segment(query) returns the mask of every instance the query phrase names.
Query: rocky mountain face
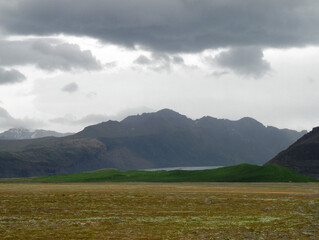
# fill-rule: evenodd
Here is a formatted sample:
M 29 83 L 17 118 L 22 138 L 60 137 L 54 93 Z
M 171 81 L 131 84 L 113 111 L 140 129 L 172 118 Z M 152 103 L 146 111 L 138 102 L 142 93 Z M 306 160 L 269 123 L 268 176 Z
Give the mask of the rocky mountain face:
M 285 150 L 281 152 L 271 160 L 267 163 L 273 164 L 277 164 L 291 169 L 299 172 L 305 175 L 313 177 L 319 178 L 319 127 L 315 127 L 312 131 L 305 135 Z
M 53 131 L 39 129 L 33 130 L 21 128 L 12 128 L 2 133 L 0 133 L 0 139 L 7 140 L 12 140 L 31 139 L 47 137 L 62 137 L 67 136 L 72 134 L 70 133 L 61 133 Z
M 115 168 L 123 170 L 134 169 L 185 166 L 224 166 L 242 163 L 263 164 L 306 133 L 286 129 L 282 130 L 272 127 L 266 127 L 252 118 L 245 118 L 235 121 L 206 117 L 196 120 L 190 119 L 183 115 L 168 109 L 165 109 L 154 113 L 148 113 L 128 117 L 121 122 L 110 121 L 87 127 L 82 131 L 74 135 L 60 138 L 42 138 L 29 140 L 11 141 L 0 141 L 0 177 L 14 177 L 48 175 L 86 171 L 102 168 Z

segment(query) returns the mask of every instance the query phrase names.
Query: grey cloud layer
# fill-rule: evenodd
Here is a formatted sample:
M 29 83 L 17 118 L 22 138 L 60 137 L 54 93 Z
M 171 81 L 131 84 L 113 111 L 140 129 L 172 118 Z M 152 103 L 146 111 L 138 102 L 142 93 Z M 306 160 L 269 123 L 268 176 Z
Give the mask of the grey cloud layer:
M 269 47 L 286 47 L 312 45 L 319 45 L 319 29 L 316 25 L 319 21 L 319 0 L 254 0 L 200 0 L 196 1 L 188 0 L 163 0 L 159 1 L 139 0 L 79 0 L 75 1 L 67 0 L 13 0 L 9 1 L 1 0 L 0 5 L 0 27 L 12 33 L 25 35 L 29 34 L 46 35 L 61 33 L 91 36 L 109 42 L 129 47 L 140 46 L 156 51 L 173 52 L 196 52 L 211 48 L 248 46 Z
M 14 84 L 15 83 L 21 82 L 25 80 L 25 76 L 23 74 L 18 71 L 14 69 L 9 70 L 5 70 L 5 69 L 0 67 L 0 85 Z
M 4 40 L 0 41 L 0 66 L 25 65 L 35 65 L 40 68 L 49 71 L 58 70 L 69 71 L 75 69 L 97 70 L 102 68 L 101 64 L 93 56 L 90 51 L 82 51 L 78 45 L 66 43 L 51 39 L 35 39 L 37 40 L 14 41 L 6 41 Z

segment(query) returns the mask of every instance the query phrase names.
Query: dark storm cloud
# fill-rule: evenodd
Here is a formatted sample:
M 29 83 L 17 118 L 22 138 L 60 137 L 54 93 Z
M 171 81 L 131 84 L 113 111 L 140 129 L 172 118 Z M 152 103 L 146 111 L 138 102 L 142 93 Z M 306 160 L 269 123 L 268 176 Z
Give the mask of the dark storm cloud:
M 3 85 L 12 84 L 24 81 L 26 79 L 24 75 L 18 71 L 14 69 L 8 70 L 6 70 L 0 67 L 0 85 Z
M 77 91 L 79 87 L 78 86 L 76 83 L 72 82 L 73 83 L 70 83 L 66 85 L 62 88 L 62 92 L 63 91 L 70 93 L 73 93 Z
M 205 49 L 246 46 L 256 46 L 264 48 L 271 47 L 277 48 L 302 46 L 319 44 L 319 29 L 316 25 L 319 21 L 319 1 L 315 0 L 229 0 L 163 0 L 159 1 L 139 0 L 76 0 L 12 0 L 8 1 L 2 0 L 0 4 L 0 27 L 12 34 L 29 35 L 27 34 L 46 35 L 64 33 L 73 35 L 94 37 L 104 41 L 128 47 L 140 46 L 154 51 L 170 53 L 185 52 L 198 52 Z
M 222 52 L 213 59 L 217 64 L 224 68 L 232 69 L 236 73 L 242 75 L 251 76 L 255 78 L 258 78 L 262 76 L 270 70 L 270 65 L 267 61 L 263 59 L 263 54 L 262 49 L 254 47 L 243 47 L 239 48 L 231 48 L 230 50 Z
M 0 66 L 25 65 L 34 65 L 42 69 L 49 71 L 59 70 L 66 71 L 70 71 L 74 69 L 97 70 L 102 68 L 101 64 L 96 59 L 91 53 L 90 51 L 82 51 L 78 45 L 66 43 L 52 39 L 33 39 L 35 40 L 15 41 L 8 41 L 4 40 L 0 41 Z
M 35 128 L 40 127 L 44 125 L 42 122 L 26 118 L 24 119 L 18 119 L 11 116 L 5 108 L 0 107 L 0 127 L 1 129 L 12 128 Z

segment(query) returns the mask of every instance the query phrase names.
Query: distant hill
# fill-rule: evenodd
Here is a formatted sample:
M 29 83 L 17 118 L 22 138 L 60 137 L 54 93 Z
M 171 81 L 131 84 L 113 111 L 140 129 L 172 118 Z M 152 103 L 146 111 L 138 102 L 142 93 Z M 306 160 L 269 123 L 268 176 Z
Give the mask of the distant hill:
M 305 135 L 285 150 L 281 152 L 271 160 L 267 164 L 276 164 L 292 169 L 301 173 L 308 176 L 319 178 L 319 127 L 315 127 L 312 131 Z
M 0 177 L 16 177 L 50 175 L 94 170 L 102 168 L 115 168 L 123 170 L 183 166 L 228 166 L 243 163 L 262 164 L 290 145 L 305 133 L 286 129 L 281 130 L 274 127 L 267 127 L 252 118 L 245 118 L 235 121 L 206 117 L 196 120 L 190 119 L 183 115 L 168 109 L 163 109 L 161 111 L 128 117 L 121 122 L 110 121 L 87 127 L 82 131 L 74 135 L 60 138 L 45 138 L 15 141 L 0 141 Z
M 156 171 L 151 172 L 145 171 L 122 171 L 111 169 L 104 169 L 96 171 L 62 175 L 51 176 L 45 177 L 27 178 L 4 180 L 0 182 L 39 182 L 43 183 L 62 182 L 318 182 L 319 180 L 305 176 L 299 173 L 281 166 L 269 164 L 265 166 L 259 166 L 247 164 L 240 164 L 240 165 L 218 168 L 219 169 L 184 171 L 186 170 Z
M 0 133 L 0 139 L 5 140 L 12 140 L 31 139 L 47 137 L 51 137 L 49 136 L 56 137 L 62 137 L 67 136 L 73 134 L 71 133 L 61 133 L 53 131 L 39 129 L 33 130 L 22 128 L 12 128 L 2 133 Z

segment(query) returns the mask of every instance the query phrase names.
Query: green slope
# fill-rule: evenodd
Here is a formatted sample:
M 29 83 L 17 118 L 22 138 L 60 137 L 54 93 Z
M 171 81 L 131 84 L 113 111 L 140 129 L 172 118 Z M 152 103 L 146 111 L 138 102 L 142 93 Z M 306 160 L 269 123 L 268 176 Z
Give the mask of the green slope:
M 40 182 L 47 183 L 70 182 L 315 182 L 319 180 L 305 176 L 299 173 L 275 164 L 271 164 L 263 166 L 259 166 L 247 164 L 240 164 L 240 165 L 225 167 L 216 169 L 206 170 L 185 171 L 181 170 L 165 171 L 156 171 L 152 172 L 144 171 L 132 171 L 106 170 L 100 170 L 92 172 L 87 172 L 52 176 L 14 179 L 2 179 L 0 182 Z

